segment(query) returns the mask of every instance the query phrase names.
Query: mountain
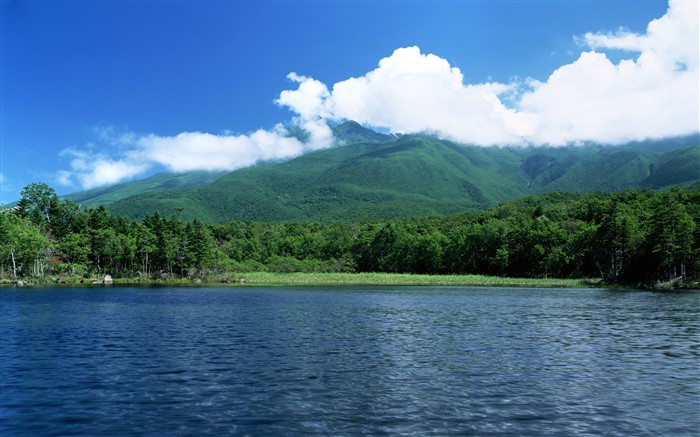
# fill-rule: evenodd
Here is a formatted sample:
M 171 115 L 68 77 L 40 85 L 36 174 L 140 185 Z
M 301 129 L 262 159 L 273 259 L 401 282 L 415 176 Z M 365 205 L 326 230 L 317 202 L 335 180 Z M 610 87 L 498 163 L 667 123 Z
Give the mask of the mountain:
M 346 144 L 364 142 L 382 142 L 394 140 L 398 136 L 379 133 L 366 128 L 354 121 L 348 121 L 332 127 L 334 137 L 339 144 Z
M 109 205 L 124 198 L 149 192 L 154 193 L 203 187 L 224 175 L 228 172 L 208 172 L 202 171 L 175 174 L 171 173 L 158 173 L 141 180 L 136 180 L 74 193 L 63 196 L 64 198 L 75 202 L 86 208 L 102 205 Z M 397 139 L 395 135 L 382 134 L 366 128 L 353 121 L 349 121 L 339 125 L 331 126 L 337 144 L 346 144 L 362 142 L 382 142 Z M 296 127 L 289 127 L 289 135 L 305 141 L 307 133 Z
M 282 163 L 272 163 L 221 174 L 156 175 L 150 178 L 113 187 L 98 195 L 93 189 L 88 199 L 103 201 L 113 213 L 140 219 L 154 211 L 170 216 L 176 208 L 183 208 L 182 217 L 186 219 L 198 218 L 208 223 L 234 220 L 281 221 L 359 221 L 437 215 L 482 209 L 526 195 L 559 191 L 569 192 L 612 191 L 627 188 L 665 189 L 677 185 L 700 184 L 700 145 L 689 140 L 675 142 L 673 148 L 662 142 L 620 147 L 587 146 L 554 148 L 548 147 L 487 147 L 467 146 L 425 135 L 396 136 L 377 133 L 352 122 L 332 127 L 340 145 L 327 149 L 319 150 Z M 86 193 L 73 194 L 74 201 Z
M 626 149 L 622 150 L 602 150 L 575 163 L 561 176 L 542 186 L 540 190 L 549 191 L 582 192 L 587 191 L 614 191 L 626 188 L 632 188 L 637 186 L 650 175 L 650 166 L 654 160 L 649 156 L 640 152 Z
M 650 168 L 650 175 L 643 181 L 642 186 L 646 188 L 655 189 L 663 189 L 678 185 L 689 186 L 693 184 L 697 184 L 700 177 L 700 147 L 692 147 L 677 150 L 673 150 L 661 156 Z
M 119 200 L 146 192 L 158 192 L 174 190 L 191 189 L 205 186 L 227 173 L 225 172 L 192 172 L 183 174 L 159 173 L 141 180 L 137 180 L 118 184 L 111 186 L 92 189 L 66 195 L 65 198 L 79 204 L 85 208 L 111 204 Z

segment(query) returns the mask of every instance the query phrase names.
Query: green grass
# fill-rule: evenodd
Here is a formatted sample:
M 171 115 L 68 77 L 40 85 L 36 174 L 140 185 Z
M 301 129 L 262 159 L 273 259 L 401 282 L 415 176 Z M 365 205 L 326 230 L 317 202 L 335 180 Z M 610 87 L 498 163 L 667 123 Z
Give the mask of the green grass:
M 262 285 L 266 286 L 305 285 L 380 285 L 403 286 L 487 286 L 516 287 L 579 288 L 592 287 L 598 284 L 597 280 L 581 279 L 525 278 L 511 278 L 475 275 L 429 275 L 407 274 L 371 273 L 288 273 L 284 274 L 276 273 L 255 272 L 255 273 L 240 274 L 238 278 L 244 278 L 246 286 Z

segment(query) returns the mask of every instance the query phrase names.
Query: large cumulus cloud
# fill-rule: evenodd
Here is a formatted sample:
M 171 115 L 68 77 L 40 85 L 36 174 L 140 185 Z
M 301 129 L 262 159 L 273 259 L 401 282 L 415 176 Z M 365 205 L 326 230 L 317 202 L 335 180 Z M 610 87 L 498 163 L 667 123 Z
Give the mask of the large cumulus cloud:
M 301 83 L 296 90 L 283 92 L 277 102 L 297 112 L 333 119 L 348 119 L 398 132 L 427 132 L 465 143 L 487 146 L 509 144 L 559 145 L 589 141 L 607 144 L 617 144 L 633 140 L 661 138 L 696 133 L 699 127 L 698 58 L 698 2 L 672 1 L 666 15 L 649 23 L 646 34 L 623 32 L 585 35 L 579 40 L 590 49 L 581 53 L 577 60 L 556 70 L 543 82 L 530 79 L 521 83 L 491 83 L 465 84 L 460 69 L 452 66 L 444 59 L 432 54 L 422 54 L 418 47 L 401 48 L 380 61 L 377 68 L 362 76 L 335 83 L 330 90 L 315 79 L 294 74 L 289 76 Z M 604 53 L 606 49 L 625 50 L 630 55 L 616 64 Z M 510 107 L 505 101 L 515 101 Z

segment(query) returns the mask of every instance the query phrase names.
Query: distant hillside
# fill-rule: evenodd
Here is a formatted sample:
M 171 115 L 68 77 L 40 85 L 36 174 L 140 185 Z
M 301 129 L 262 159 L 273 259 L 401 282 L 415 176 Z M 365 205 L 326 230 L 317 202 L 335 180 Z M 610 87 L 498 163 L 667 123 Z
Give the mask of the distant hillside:
M 650 166 L 653 161 L 651 157 L 641 152 L 630 150 L 602 150 L 578 162 L 569 168 L 567 172 L 557 179 L 541 188 L 546 191 L 582 192 L 587 191 L 599 191 L 608 192 L 638 186 L 650 175 Z
M 190 189 L 204 187 L 228 172 L 207 172 L 201 171 L 175 174 L 171 173 L 159 173 L 140 180 L 131 181 L 110 186 L 97 188 L 69 194 L 63 197 L 79 204 L 86 208 L 101 205 L 110 205 L 119 200 L 133 196 L 137 196 L 147 193 L 158 193 L 156 196 L 168 191 Z M 366 128 L 353 121 L 349 121 L 339 125 L 331 126 L 337 144 L 346 144 L 362 142 L 382 142 L 396 139 L 395 135 L 382 134 Z M 302 140 L 306 140 L 306 133 L 298 128 L 290 128 L 289 134 Z
M 642 186 L 647 188 L 656 189 L 661 189 L 679 185 L 684 186 L 689 186 L 700 181 L 700 147 L 691 147 L 683 149 L 670 151 L 658 158 L 650 168 L 650 176 L 643 181 Z
M 389 217 L 425 216 L 457 212 L 467 209 L 479 209 L 498 202 L 502 199 L 518 197 L 527 193 L 524 176 L 517 169 L 519 159 L 515 154 L 494 149 L 467 148 L 425 137 L 406 136 L 397 140 L 380 144 L 362 143 L 316 152 L 282 164 L 231 173 L 202 189 L 186 194 L 199 200 L 206 210 L 217 209 L 217 216 L 225 220 L 235 219 L 276 220 L 366 220 Z M 235 204 L 239 208 L 227 208 Z
M 118 189 L 119 198 L 106 204 L 113 213 L 140 219 L 153 210 L 169 216 L 177 208 L 184 208 L 182 215 L 185 219 L 196 218 L 208 222 L 235 220 L 280 221 L 358 221 L 448 214 L 463 211 L 483 209 L 525 195 L 559 191 L 566 192 L 611 191 L 633 187 L 662 189 L 677 185 L 692 185 L 700 182 L 700 146 L 670 149 L 663 143 L 645 143 L 643 147 L 611 147 L 593 146 L 552 148 L 542 147 L 521 148 L 465 146 L 423 135 L 407 135 L 400 137 L 378 134 L 353 122 L 334 127 L 335 135 L 343 145 L 314 152 L 286 162 L 241 169 L 227 174 L 203 176 L 173 175 L 172 186 L 160 182 L 149 188 L 145 181 L 128 183 Z M 178 186 L 173 182 L 179 178 L 187 178 Z
M 77 203 L 86 208 L 102 205 L 109 205 L 124 198 L 149 192 L 158 192 L 197 188 L 205 186 L 227 173 L 225 172 L 191 172 L 183 174 L 159 173 L 144 179 L 122 183 L 111 186 L 93 189 L 66 195 L 65 198 Z

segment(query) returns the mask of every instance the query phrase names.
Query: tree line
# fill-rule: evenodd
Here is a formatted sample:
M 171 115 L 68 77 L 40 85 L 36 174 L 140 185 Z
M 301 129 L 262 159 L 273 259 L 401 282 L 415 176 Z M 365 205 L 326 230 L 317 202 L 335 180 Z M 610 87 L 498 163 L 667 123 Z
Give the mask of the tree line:
M 290 272 L 382 272 L 440 274 L 477 274 L 519 277 L 602 278 L 610 282 L 633 283 L 700 277 L 700 188 L 677 188 L 663 192 L 632 190 L 610 193 L 563 194 L 554 193 L 524 198 L 484 211 L 439 217 L 360 223 L 271 223 L 234 221 L 222 224 L 205 224 L 198 220 L 182 221 L 178 209 L 169 217 L 153 212 L 140 221 L 112 215 L 104 206 L 84 210 L 70 200 L 61 200 L 47 184 L 36 183 L 26 186 L 16 207 L 0 212 L 0 279 L 76 276 L 87 278 L 108 273 L 114 277 L 167 278 L 224 278 L 251 271 Z

